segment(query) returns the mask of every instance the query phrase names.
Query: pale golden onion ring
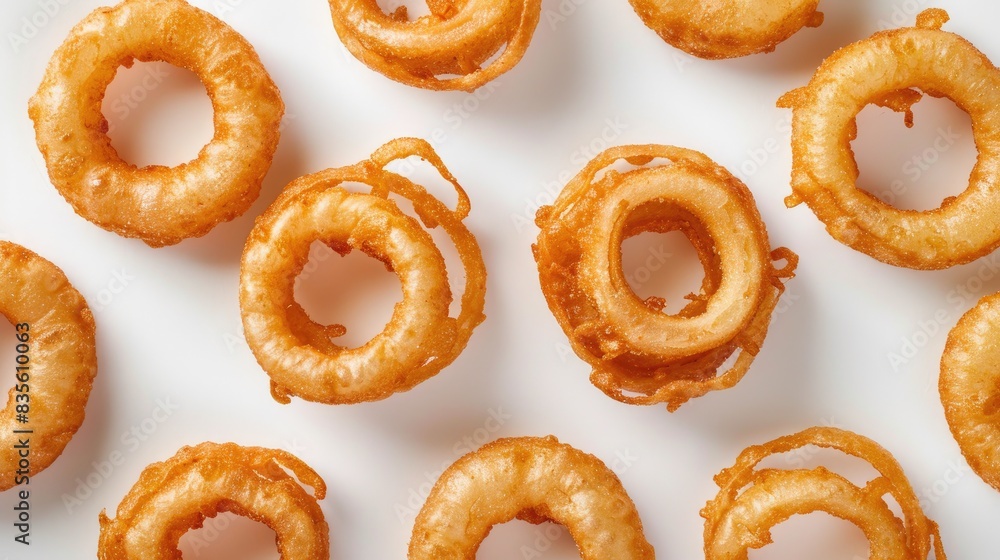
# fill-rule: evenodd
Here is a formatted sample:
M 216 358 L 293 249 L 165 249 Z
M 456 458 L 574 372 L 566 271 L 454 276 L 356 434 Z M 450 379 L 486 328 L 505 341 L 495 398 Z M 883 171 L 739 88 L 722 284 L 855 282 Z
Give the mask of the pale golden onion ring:
M 792 195 L 785 201 L 790 207 L 804 201 L 824 224 L 832 237 L 856 250 L 893 265 L 917 269 L 941 269 L 975 260 L 1000 246 L 1000 192 L 997 188 L 1000 128 L 1000 73 L 984 54 L 960 36 L 939 29 L 949 18 L 943 10 L 931 9 L 919 14 L 916 27 L 885 31 L 841 49 L 825 60 L 807 86 L 784 95 L 777 105 L 793 109 L 793 150 Z M 899 210 L 857 187 L 858 169 L 849 142 L 857 136 L 856 115 L 870 102 L 907 112 L 907 124 L 913 124 L 910 106 L 922 97 L 916 88 L 929 95 L 948 98 L 972 117 L 974 139 L 980 153 L 965 192 L 945 199 L 940 208 L 926 211 Z
M 541 0 L 428 0 L 430 14 L 409 22 L 406 6 L 401 6 L 391 15 L 385 14 L 375 0 L 329 0 L 336 30 L 348 50 L 367 66 L 398 82 L 425 89 L 473 91 L 511 69 L 519 62 L 528 47 L 541 14 Z M 503 49 L 495 60 L 489 60 Z
M 947 420 L 951 430 L 971 468 L 985 481 L 1000 491 L 1000 293 L 983 297 L 975 307 L 968 311 L 949 334 L 941 362 L 939 389 Z
M 926 560 L 933 546 L 936 560 L 946 560 L 936 524 L 925 516 L 915 494 L 899 464 L 886 450 L 870 439 L 836 428 L 811 428 L 799 433 L 745 449 L 734 466 L 724 470 L 714 478 L 721 492 L 700 512 L 705 519 L 705 555 L 712 560 L 745 560 L 749 549 L 761 548 L 772 542 L 769 530 L 794 515 L 823 511 L 857 525 L 870 539 L 872 559 Z M 880 475 L 861 488 L 822 467 L 809 470 L 755 469 L 759 464 L 771 455 L 785 453 L 810 445 L 837 450 L 869 462 Z M 897 503 L 903 518 L 896 517 L 883 497 L 888 495 Z
M 543 291 L 550 308 L 572 344 L 574 352 L 593 367 L 591 381 L 608 395 L 624 403 L 649 405 L 665 401 L 672 412 L 689 399 L 734 386 L 747 371 L 762 344 L 785 279 L 792 277 L 798 257 L 784 247 L 771 252 L 767 234 L 750 192 L 743 183 L 701 153 L 669 146 L 645 145 L 613 148 L 597 156 L 566 186 L 553 205 L 540 208 L 536 221 L 541 230 L 534 250 Z M 621 245 L 626 238 L 650 231 L 663 233 L 677 230 L 684 232 L 696 249 L 706 272 L 700 295 L 687 296 L 692 301 L 676 315 L 663 314 L 663 298 L 639 299 L 628 286 L 621 264 Z M 644 167 L 657 157 L 668 162 L 623 173 L 607 169 L 620 160 Z M 737 349 L 740 353 L 731 369 L 717 376 L 718 369 Z M 786 260 L 785 267 L 776 270 L 771 261 Z
M 240 34 L 215 17 L 180 0 L 126 0 L 114 8 L 98 8 L 77 25 L 53 55 L 41 85 L 29 104 L 29 114 L 35 124 L 37 143 L 45 159 L 51 181 L 78 214 L 101 227 L 127 237 L 137 237 L 154 247 L 176 244 L 186 238 L 202 236 L 218 224 L 243 214 L 257 197 L 278 142 L 280 121 L 284 110 L 280 95 L 250 44 Z M 101 102 L 119 67 L 130 67 L 135 60 L 166 62 L 192 71 L 202 80 L 213 103 L 215 135 L 195 160 L 177 167 L 149 166 L 141 169 L 122 160 L 111 144 Z
M 241 270 L 240 299 L 246 339 L 263 369 L 271 376 L 272 396 L 284 404 L 293 396 L 330 404 L 353 403 L 382 399 L 412 387 L 434 375 L 453 361 L 464 350 L 473 329 L 485 319 L 483 314 L 486 271 L 477 241 L 463 223 L 470 210 L 469 198 L 427 142 L 417 139 L 397 139 L 380 148 L 369 160 L 347 167 L 324 171 L 295 180 L 257 222 L 245 246 Z M 347 349 L 330 340 L 347 332 L 342 325 L 323 326 L 314 322 L 294 299 L 293 284 L 297 272 L 306 264 L 311 243 L 319 239 L 343 255 L 355 248 L 385 263 L 402 281 L 403 297 L 385 330 L 360 348 Z M 457 248 L 467 279 L 458 316 L 451 317 L 449 311 L 452 296 L 443 258 L 429 233 L 388 198 L 391 192 L 411 201 L 417 214 L 429 230 L 440 226 Z M 390 162 L 415 155 L 429 161 L 456 189 L 459 196 L 456 210 L 449 209 L 420 186 L 399 175 L 382 169 Z M 371 194 L 350 193 L 339 185 L 349 181 L 371 186 Z
M 707 59 L 732 58 L 773 51 L 779 43 L 783 42 L 804 27 L 817 27 L 823 23 L 823 14 L 817 11 L 819 0 L 629 0 L 646 25 L 658 33 L 666 42 L 693 55 Z
M 277 547 L 283 560 L 329 560 L 329 528 L 318 502 L 325 497 L 326 487 L 319 475 L 299 459 L 287 452 L 256 447 L 243 447 L 233 443 L 203 443 L 193 447 L 184 447 L 172 458 L 148 466 L 120 504 L 114 520 L 101 511 L 98 560 L 161 560 L 181 558 L 178 543 L 183 533 L 202 526 L 205 520 L 222 512 L 231 512 L 264 524 L 275 531 Z M 313 487 L 314 495 L 309 495 L 302 485 Z
M 576 542 L 583 560 L 653 560 L 654 552 L 644 535 L 641 521 L 633 503 L 616 476 L 600 459 L 550 438 L 513 438 L 497 440 L 461 458 L 444 472 L 435 485 L 416 519 L 409 548 L 408 560 L 467 560 L 475 558 L 476 551 L 495 525 L 518 519 L 536 524 L 551 521 L 565 526 Z
M 6 406 L 0 413 L 0 492 L 15 486 L 19 467 L 19 439 L 29 438 L 30 477 L 36 475 L 52 464 L 61 453 L 84 421 L 85 409 L 97 370 L 94 318 L 87 303 L 58 267 L 27 249 L 6 241 L 0 241 L 0 273 L 4 286 L 0 300 L 0 313 L 13 324 L 28 326 L 15 330 L 19 334 L 27 334 L 24 370 L 18 370 L 8 377 L 16 382 L 9 392 Z M 18 404 L 28 404 L 27 423 L 17 422 Z M 30 434 L 17 434 L 15 430 L 31 430 Z M 16 378 L 17 374 L 27 374 L 24 381 Z M 13 347 L 20 341 L 3 341 Z M 8 369 L 15 370 L 13 362 Z M 18 391 L 19 386 L 27 390 Z

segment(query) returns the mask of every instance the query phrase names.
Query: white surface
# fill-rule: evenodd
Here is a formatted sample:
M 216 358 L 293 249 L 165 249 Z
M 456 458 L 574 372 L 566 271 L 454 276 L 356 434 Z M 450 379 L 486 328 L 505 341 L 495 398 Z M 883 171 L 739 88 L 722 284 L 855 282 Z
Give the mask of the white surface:
M 183 445 L 210 440 L 286 448 L 314 466 L 330 487 L 322 506 L 330 523 L 333 558 L 404 558 L 418 496 L 473 438 L 552 434 L 615 465 L 641 514 L 659 558 L 702 558 L 702 507 L 716 492 L 711 478 L 749 445 L 827 422 L 873 437 L 897 456 L 942 532 L 950 559 L 979 560 L 994 555 L 1000 496 L 972 473 L 951 471 L 961 456 L 946 424 L 934 383 L 947 331 L 978 296 L 1000 289 L 1000 280 L 976 281 L 977 272 L 992 277 L 996 256 L 943 272 L 916 272 L 883 265 L 832 241 L 808 208 L 784 209 L 790 173 L 789 112 L 774 108 L 777 96 L 805 83 L 819 62 L 836 47 L 867 36 L 896 12 L 912 23 L 921 0 L 821 1 L 827 20 L 821 28 L 803 30 L 771 55 L 721 62 L 698 61 L 670 47 L 644 26 L 626 1 L 564 0 L 565 21 L 553 20 L 561 2 L 544 0 L 545 14 L 522 64 L 475 96 L 420 91 L 391 82 L 348 56 L 333 31 L 326 2 L 193 1 L 223 18 L 252 42 L 283 93 L 289 119 L 261 198 L 245 216 L 200 238 L 158 251 L 108 233 L 77 216 L 48 181 L 25 109 L 51 54 L 75 23 L 104 1 L 71 0 L 15 53 L 9 39 L 42 10 L 35 0 L 0 3 L 0 233 L 59 264 L 96 311 L 100 367 L 83 427 L 54 466 L 32 479 L 32 546 L 13 544 L 13 492 L 0 495 L 0 559 L 94 558 L 101 509 L 113 510 L 147 464 L 167 458 Z M 516 226 L 580 167 L 603 133 L 615 144 L 655 142 L 696 148 L 745 178 L 769 227 L 773 246 L 789 246 L 803 257 L 760 356 L 737 388 L 691 401 L 677 412 L 620 405 L 589 385 L 586 365 L 572 354 L 542 298 L 530 249 L 537 228 Z M 316 170 L 358 162 L 393 136 L 432 136 L 437 132 L 439 153 L 473 198 L 470 226 L 480 240 L 489 270 L 487 318 L 455 364 L 409 393 L 361 406 L 278 405 L 269 397 L 267 379 L 241 339 L 237 296 L 239 256 L 253 220 L 291 179 Z M 905 204 L 925 208 L 962 189 L 974 156 L 968 119 L 947 102 L 933 100 L 919 104 L 916 129 L 905 131 L 900 116 L 870 107 L 862 117 L 858 157 L 867 184 L 903 183 Z M 211 136 L 210 107 L 192 76 L 174 69 L 126 119 L 106 105 L 118 145 L 137 162 L 178 163 Z M 865 557 L 866 545 L 852 527 L 814 515 L 776 529 L 777 544 L 751 556 L 756 559 Z M 371 335 L 388 316 L 398 290 L 389 275 L 352 256 L 349 271 L 378 281 L 347 280 L 349 297 L 327 296 L 329 306 L 348 301 L 354 306 L 322 311 Z M 267 529 L 235 521 L 217 537 L 206 530 L 195 535 L 212 545 L 196 552 L 186 536 L 185 558 L 277 558 Z M 483 559 L 532 557 L 530 548 L 553 560 L 578 557 L 563 531 L 549 549 L 534 527 L 517 523 L 498 529 L 478 555 Z M 988 1 L 938 1 L 954 17 L 945 29 L 963 34 L 994 60 L 1000 60 L 1000 40 L 989 23 L 1000 18 L 1000 5 Z M 698 282 L 693 259 L 669 245 L 670 256 L 651 283 L 682 275 L 687 282 L 667 293 L 673 296 Z M 125 457 L 71 513 L 63 501 L 116 450 Z M 926 172 L 908 163 L 951 126 L 959 137 Z M 325 281 L 348 277 L 338 259 L 330 259 L 306 286 L 306 297 L 320 300 Z M 650 236 L 630 244 L 625 270 L 635 274 L 661 242 Z M 109 103 L 142 83 L 141 67 L 114 83 Z M 921 347 L 907 363 L 893 369 L 888 356 L 914 337 Z M 148 419 L 164 398 L 177 406 L 161 424 Z M 151 434 L 134 443 L 122 435 L 144 421 Z M 123 271 L 131 280 L 111 298 L 112 278 Z M 491 410 L 505 414 L 503 425 L 489 433 Z M 11 359 L 13 343 L 0 346 L 0 359 Z M 626 125 L 620 134 L 606 130 L 608 120 Z M 463 118 L 452 108 L 463 104 L 476 109 Z

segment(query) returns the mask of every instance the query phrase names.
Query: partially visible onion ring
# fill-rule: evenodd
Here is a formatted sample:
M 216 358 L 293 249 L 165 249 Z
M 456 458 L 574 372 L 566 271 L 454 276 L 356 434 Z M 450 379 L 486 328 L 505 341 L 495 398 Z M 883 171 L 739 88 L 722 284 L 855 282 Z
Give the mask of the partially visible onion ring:
M 16 384 L 9 390 L 7 404 L 0 413 L 0 492 L 17 484 L 20 457 L 18 439 L 30 439 L 29 475 L 34 476 L 50 466 L 62 452 L 84 421 L 85 409 L 97 371 L 94 318 L 87 303 L 58 267 L 36 254 L 16 244 L 0 240 L 0 278 L 4 282 L 0 294 L 0 314 L 12 323 L 21 339 L 1 342 L 12 347 L 24 345 L 24 352 L 19 351 L 17 365 L 11 364 L 9 378 Z M 17 421 L 20 406 L 28 422 Z M 31 434 L 17 434 L 16 430 L 30 430 Z
M 745 560 L 749 549 L 761 548 L 772 542 L 770 530 L 794 515 L 822 511 L 855 524 L 865 533 L 871 543 L 871 558 L 926 560 L 933 547 L 936 560 L 946 560 L 936 523 L 924 516 L 918 499 L 899 464 L 886 450 L 870 439 L 836 428 L 811 428 L 799 433 L 745 449 L 734 466 L 724 470 L 714 478 L 721 492 L 700 512 L 705 519 L 705 555 L 712 560 Z M 755 469 L 766 457 L 795 450 L 809 445 L 832 449 L 868 461 L 880 475 L 862 488 L 823 468 L 787 470 Z M 884 496 L 892 496 L 902 512 L 902 518 L 896 517 L 885 500 Z
M 409 548 L 408 560 L 467 560 L 475 558 L 476 551 L 495 525 L 518 519 L 536 524 L 550 521 L 564 525 L 575 540 L 583 560 L 652 560 L 655 552 L 644 536 L 641 521 L 633 503 L 616 475 L 599 459 L 558 441 L 552 436 L 545 438 L 522 437 L 497 440 L 463 457 L 445 471 L 434 486 L 416 519 Z
M 291 395 L 329 404 L 353 403 L 383 399 L 396 392 L 408 390 L 448 366 L 466 346 L 473 329 L 485 319 L 483 313 L 486 272 L 478 242 L 463 223 L 471 208 L 467 195 L 426 141 L 411 138 L 394 140 L 376 151 L 371 159 L 352 166 L 320 172 L 293 181 L 271 207 L 258 219 L 245 247 L 241 269 L 240 300 L 246 339 L 262 368 L 271 376 L 271 393 L 278 402 L 288 403 Z M 330 340 L 347 332 L 342 325 L 325 326 L 312 321 L 294 298 L 293 282 L 297 272 L 307 263 L 310 244 L 318 239 L 342 255 L 356 249 L 381 261 L 401 278 L 403 297 L 385 330 L 360 348 L 347 349 Z M 465 286 L 458 317 L 451 317 L 449 307 L 452 300 L 444 258 L 420 222 L 402 212 L 389 197 L 391 192 L 411 201 L 420 220 L 429 230 L 440 226 L 457 248 L 465 273 Z M 451 210 L 420 186 L 384 168 L 389 162 L 416 155 L 430 162 L 458 191 L 457 209 Z M 352 193 L 339 186 L 348 181 L 371 186 L 371 194 Z
M 789 207 L 805 202 L 821 220 L 832 237 L 858 251 L 892 265 L 917 269 L 939 269 L 969 262 L 1000 247 L 1000 200 L 998 163 L 1000 156 L 1000 72 L 985 55 L 962 37 L 939 29 L 949 17 L 942 9 L 928 9 L 918 16 L 916 27 L 885 31 L 836 51 L 823 62 L 808 85 L 782 96 L 777 105 L 793 109 L 792 140 L 793 161 L 792 184 L 793 194 L 785 200 Z M 849 142 L 857 136 L 856 115 L 871 102 L 905 113 L 907 125 L 913 125 L 911 107 L 923 93 L 937 97 L 947 97 L 970 115 L 979 156 L 964 193 L 945 199 L 940 208 L 926 211 L 899 210 L 856 186 L 859 171 Z
M 787 279 L 793 277 L 798 257 L 785 247 L 771 251 L 767 233 L 749 190 L 743 183 L 700 152 L 667 146 L 647 145 L 612 148 L 597 156 L 566 186 L 553 205 L 540 208 L 536 221 L 541 230 L 534 252 L 546 301 L 578 355 L 593 367 L 591 381 L 609 396 L 624 403 L 648 405 L 665 402 L 672 412 L 689 399 L 733 386 L 743 377 L 763 343 L 773 311 Z M 664 233 L 677 230 L 684 232 L 694 246 L 706 271 L 700 294 L 687 296 L 691 301 L 676 316 L 663 313 L 663 298 L 639 299 L 628 286 L 621 264 L 621 244 L 627 238 L 649 231 Z M 656 157 L 669 162 L 622 173 L 607 169 L 620 160 L 645 167 Z M 739 354 L 729 371 L 715 375 L 720 366 L 737 350 Z M 785 260 L 786 264 L 779 270 L 771 261 Z
M 972 470 L 995 489 L 1000 490 L 1000 294 L 993 294 L 983 298 L 961 318 L 949 334 L 941 362 L 939 389 L 947 420 L 952 432 Z
M 336 30 L 348 50 L 367 66 L 398 82 L 417 87 L 434 90 L 475 90 L 514 67 L 527 50 L 541 14 L 541 0 L 428 0 L 431 13 L 414 21 L 409 21 L 406 6 L 401 6 L 391 15 L 385 14 L 374 0 L 329 0 Z M 502 49 L 502 54 L 490 61 Z
M 783 42 L 804 27 L 817 27 L 823 23 L 823 14 L 816 10 L 820 0 L 629 0 L 646 25 L 655 31 L 668 43 L 693 55 L 707 59 L 732 58 L 773 51 L 779 43 Z
M 251 45 L 241 35 L 220 20 L 182 0 L 126 0 L 114 8 L 98 8 L 77 25 L 53 55 L 39 89 L 29 104 L 29 114 L 35 124 L 37 143 L 45 159 L 51 181 L 79 215 L 99 226 L 123 236 L 138 238 L 154 247 L 176 244 L 186 238 L 204 235 L 218 224 L 242 215 L 257 197 L 278 143 L 280 122 L 284 109 L 280 94 Z M 134 61 L 162 61 L 193 71 L 204 84 L 214 107 L 214 137 L 194 161 L 172 168 L 153 166 L 139 168 L 122 160 L 111 144 L 101 102 L 119 67 L 130 67 Z
M 98 560 L 156 560 L 181 558 L 178 543 L 183 533 L 202 526 L 205 520 L 222 512 L 231 512 L 264 524 L 275 531 L 277 547 L 283 560 L 329 560 L 329 528 L 317 501 L 325 497 L 326 487 L 319 475 L 299 459 L 287 452 L 256 447 L 243 447 L 233 443 L 205 443 L 192 447 L 183 447 L 173 458 L 148 466 L 120 504 L 114 520 L 101 511 Z M 302 485 L 312 486 L 315 495 L 309 495 Z

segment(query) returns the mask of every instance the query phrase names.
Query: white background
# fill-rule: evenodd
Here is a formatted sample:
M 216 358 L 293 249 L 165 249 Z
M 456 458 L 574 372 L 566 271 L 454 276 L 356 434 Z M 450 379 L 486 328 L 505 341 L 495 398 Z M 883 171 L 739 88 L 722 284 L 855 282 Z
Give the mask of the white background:
M 23 244 L 59 265 L 93 306 L 98 328 L 99 370 L 82 428 L 55 464 L 32 479 L 31 549 L 13 543 L 13 491 L 0 496 L 0 559 L 94 558 L 101 509 L 113 511 L 147 464 L 168 458 L 181 446 L 208 440 L 287 448 L 315 468 L 330 486 L 322 507 L 331 526 L 332 558 L 405 558 L 415 508 L 441 468 L 457 459 L 466 439 L 552 434 L 614 465 L 642 515 L 649 539 L 662 559 L 702 557 L 702 505 L 716 494 L 712 476 L 732 462 L 744 447 L 819 424 L 837 425 L 872 437 L 896 455 L 941 530 L 950 559 L 979 560 L 995 554 L 1000 495 L 967 470 L 946 424 L 936 388 L 938 365 L 947 332 L 978 297 L 1000 289 L 992 258 L 940 272 L 917 272 L 884 265 L 833 241 L 806 206 L 788 210 L 790 155 L 787 111 L 774 108 L 778 95 L 804 84 L 821 60 L 837 47 L 869 35 L 894 16 L 911 25 L 923 0 L 822 0 L 823 27 L 803 30 L 772 54 L 722 62 L 696 60 L 667 45 L 643 25 L 626 0 L 543 0 L 543 19 L 521 64 L 474 97 L 461 93 L 427 92 L 393 83 L 350 57 L 338 42 L 324 1 L 194 0 L 249 38 L 282 91 L 288 114 L 281 142 L 260 198 L 246 216 L 178 246 L 156 250 L 102 230 L 77 216 L 48 181 L 26 108 L 52 53 L 76 22 L 104 1 L 64 0 L 51 18 L 35 0 L 0 3 L 0 237 Z M 617 404 L 589 384 L 587 366 L 571 353 L 541 294 L 530 249 L 538 230 L 530 223 L 535 209 L 603 143 L 602 134 L 616 144 L 653 142 L 696 148 L 745 179 L 755 196 L 775 246 L 787 246 L 802 255 L 797 277 L 791 281 L 760 356 L 738 387 L 689 402 L 676 413 Z M 267 378 L 242 340 L 237 296 L 240 253 L 254 219 L 289 181 L 309 172 L 358 162 L 390 138 L 409 135 L 430 138 L 436 131 L 438 152 L 472 197 L 471 227 L 481 243 L 489 273 L 486 315 L 465 352 L 445 371 L 411 391 L 378 403 L 333 407 L 296 400 L 284 407 L 270 399 Z M 975 155 L 968 118 L 947 101 L 930 99 L 917 105 L 917 127 L 907 131 L 900 116 L 871 106 L 862 113 L 857 151 L 864 185 L 882 193 L 896 180 L 902 207 L 927 208 L 964 189 Z M 210 105 L 194 75 L 174 68 L 148 92 L 141 84 L 150 66 L 138 65 L 115 80 L 105 104 L 116 147 L 133 163 L 177 164 L 193 156 L 212 133 Z M 315 316 L 346 323 L 356 344 L 381 329 L 400 293 L 395 278 L 362 256 L 324 260 L 299 293 Z M 645 235 L 626 244 L 625 273 L 645 280 L 636 291 L 678 296 L 698 285 L 700 269 L 682 237 Z M 757 559 L 868 557 L 859 530 L 818 513 L 777 528 L 777 544 L 751 555 Z M 270 529 L 227 518 L 182 540 L 185 558 L 277 558 Z M 525 523 L 503 525 L 486 541 L 478 558 L 578 558 L 567 533 L 549 528 L 552 544 Z M 1000 59 L 1000 38 L 989 23 L 1000 18 L 1000 5 L 983 1 L 938 1 L 954 18 L 945 28 L 968 38 L 994 60 Z M 824 455 L 777 458 L 777 466 L 815 465 Z M 0 358 L 12 364 L 13 330 L 3 330 Z M 116 451 L 124 460 L 104 476 L 97 467 Z M 427 180 L 431 190 L 452 201 L 441 180 Z M 506 418 L 498 430 L 487 431 L 493 412 Z M 840 461 L 854 477 L 868 474 L 851 462 Z M 46 22 L 34 34 L 21 18 Z M 135 425 L 145 441 L 122 437 Z

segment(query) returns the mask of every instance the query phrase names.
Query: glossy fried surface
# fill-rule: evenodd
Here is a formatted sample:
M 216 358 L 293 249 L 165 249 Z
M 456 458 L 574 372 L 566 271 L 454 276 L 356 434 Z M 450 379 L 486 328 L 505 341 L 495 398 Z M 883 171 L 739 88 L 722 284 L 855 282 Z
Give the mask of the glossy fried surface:
M 1000 293 L 982 298 L 977 305 L 965 314 L 950 333 L 942 358 L 939 391 L 949 426 L 971 468 L 986 482 L 1000 491 Z
M 445 471 L 435 485 L 416 519 L 409 548 L 408 560 L 473 560 L 479 547 L 494 525 L 518 519 L 536 524 L 551 521 L 564 525 L 577 543 L 582 560 L 625 560 L 654 559 L 654 552 L 644 536 L 640 519 L 633 503 L 615 474 L 600 459 L 550 438 L 512 438 L 497 440 L 463 457 Z
M 278 550 L 283 560 L 329 560 L 329 529 L 317 501 L 325 497 L 326 488 L 322 479 L 306 464 L 287 452 L 256 447 L 245 447 L 232 443 L 203 443 L 196 446 L 183 448 L 169 460 L 149 465 L 119 505 L 114 520 L 101 511 L 98 560 L 177 560 L 182 557 L 177 545 L 183 533 L 202 526 L 206 518 L 225 512 L 231 512 L 264 524 L 276 532 Z M 303 485 L 313 488 L 313 495 L 308 494 Z
M 529 45 L 541 13 L 541 0 L 428 0 L 429 14 L 411 21 L 404 5 L 391 14 L 386 14 L 375 0 L 329 0 L 336 31 L 349 51 L 370 68 L 398 82 L 425 89 L 473 91 L 513 68 L 522 58 Z
M 257 221 L 245 247 L 241 269 L 240 300 L 246 339 L 262 368 L 270 375 L 273 398 L 285 404 L 294 396 L 331 405 L 378 400 L 408 389 L 429 378 L 454 361 L 466 345 L 474 328 L 486 318 L 483 314 L 486 272 L 477 240 L 463 223 L 471 208 L 467 195 L 427 142 L 416 139 L 397 139 L 380 148 L 369 160 L 347 167 L 325 171 L 296 179 Z M 318 239 L 342 255 L 356 249 L 381 261 L 400 278 L 404 294 L 385 330 L 359 348 L 345 348 L 334 341 L 347 331 L 342 325 L 318 325 L 294 299 L 294 280 L 308 260 L 310 245 Z M 416 183 L 383 168 L 392 161 L 416 155 L 426 159 L 458 190 L 458 207 L 450 209 Z M 449 309 L 453 298 L 443 256 L 428 231 L 440 226 L 457 249 L 466 276 L 459 314 L 452 316 Z M 391 192 L 413 203 L 416 217 L 405 214 L 389 196 Z M 371 187 L 371 193 L 349 192 L 341 183 L 359 183 Z
M 28 336 L 25 369 L 16 369 L 12 359 L 8 378 L 16 384 L 10 388 L 6 405 L 0 413 L 0 492 L 14 486 L 19 468 L 19 438 L 30 439 L 30 475 L 35 476 L 52 464 L 62 452 L 84 421 L 85 409 L 97 371 L 94 317 L 85 300 L 57 266 L 25 248 L 7 241 L 0 241 L 0 276 L 5 284 L 0 296 L 0 313 L 14 325 L 28 325 L 15 331 Z M 17 422 L 19 403 L 28 403 L 27 423 Z M 16 379 L 16 374 L 27 374 L 25 384 Z M 27 391 L 16 391 L 18 385 L 27 385 Z M 15 430 L 31 430 L 30 434 L 17 434 Z
M 218 224 L 242 215 L 257 197 L 278 143 L 280 122 L 284 109 L 280 94 L 251 45 L 240 34 L 215 17 L 180 0 L 126 0 L 113 8 L 98 8 L 79 23 L 53 55 L 39 89 L 29 104 L 29 115 L 34 122 L 37 142 L 46 162 L 51 182 L 79 215 L 97 225 L 122 236 L 138 238 L 154 247 L 176 244 L 186 238 L 202 236 Z M 102 99 L 120 67 L 130 67 L 134 61 L 163 61 L 194 72 L 204 84 L 214 109 L 214 136 L 193 161 L 171 168 L 156 165 L 138 168 L 120 158 L 107 134 L 108 124 L 102 112 Z
M 783 42 L 804 27 L 817 27 L 823 22 L 823 14 L 816 10 L 820 0 L 629 0 L 647 26 L 654 30 L 668 43 L 693 55 L 707 59 L 732 58 L 773 51 L 779 43 Z
M 974 260 L 1000 247 L 1000 143 L 1000 71 L 965 38 L 939 29 L 949 18 L 943 10 L 931 9 L 919 14 L 916 27 L 884 31 L 839 50 L 825 60 L 807 86 L 790 92 L 779 100 L 779 106 L 793 109 L 793 150 L 792 193 L 785 201 L 790 206 L 805 202 L 836 240 L 885 263 L 915 269 L 942 269 Z M 875 103 L 906 113 L 907 123 L 913 123 L 910 108 L 923 94 L 948 98 L 971 116 L 978 157 L 964 193 L 945 199 L 939 208 L 925 211 L 899 210 L 857 187 L 858 169 L 850 143 L 857 135 L 856 115 L 868 104 Z
M 784 248 L 771 251 L 766 231 L 751 194 L 745 185 L 701 153 L 668 146 L 647 145 L 612 148 L 598 156 L 563 189 L 553 205 L 540 208 L 536 221 L 541 230 L 534 250 L 541 286 L 549 306 L 577 354 L 594 368 L 590 380 L 608 395 L 624 403 L 648 405 L 665 402 L 672 411 L 691 398 L 734 386 L 745 374 L 763 343 L 774 307 L 797 263 L 797 255 Z M 666 302 L 661 298 L 638 299 L 627 283 L 621 263 L 621 243 L 630 236 L 648 232 L 682 231 L 693 244 L 706 271 L 700 293 L 687 296 L 688 303 L 676 316 L 663 313 Z M 739 355 L 731 368 L 717 375 L 720 366 L 735 352 Z M 610 168 L 624 160 L 637 168 L 622 172 Z M 787 262 L 780 270 L 772 263 L 781 259 Z
M 705 555 L 710 560 L 745 560 L 749 550 L 761 548 L 771 543 L 771 529 L 793 516 L 820 511 L 856 524 L 870 540 L 871 559 L 926 560 L 933 549 L 936 560 L 946 559 L 936 524 L 924 515 L 918 499 L 898 462 L 876 442 L 851 432 L 834 428 L 811 428 L 799 433 L 747 448 L 738 458 L 734 466 L 724 470 L 714 478 L 721 492 L 700 512 L 705 519 Z M 832 449 L 865 460 L 878 472 L 878 476 L 861 487 L 824 468 L 783 470 L 774 468 L 756 468 L 770 456 L 800 449 L 807 446 Z M 893 500 L 902 514 L 898 516 L 890 507 Z

